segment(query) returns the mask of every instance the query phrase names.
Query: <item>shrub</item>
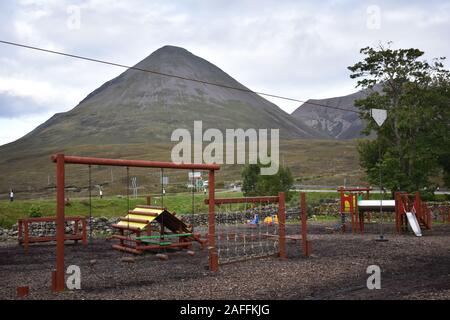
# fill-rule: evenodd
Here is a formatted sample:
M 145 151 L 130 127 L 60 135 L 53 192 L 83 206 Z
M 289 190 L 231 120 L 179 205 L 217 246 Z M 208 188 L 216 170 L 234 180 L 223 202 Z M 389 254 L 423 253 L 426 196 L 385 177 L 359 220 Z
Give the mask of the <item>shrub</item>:
M 31 218 L 35 218 L 42 217 L 42 210 L 40 206 L 36 206 L 32 205 L 29 210 L 29 217 Z

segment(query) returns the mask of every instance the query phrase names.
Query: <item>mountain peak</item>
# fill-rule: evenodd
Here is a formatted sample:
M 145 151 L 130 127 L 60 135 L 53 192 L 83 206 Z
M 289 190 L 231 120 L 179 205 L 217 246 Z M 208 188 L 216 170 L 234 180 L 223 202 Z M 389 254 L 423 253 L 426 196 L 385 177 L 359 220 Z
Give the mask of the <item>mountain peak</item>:
M 171 45 L 165 45 L 152 53 L 144 59 L 135 66 L 143 67 L 147 66 L 148 67 L 152 66 L 154 67 L 159 65 L 162 63 L 174 63 L 178 62 L 179 63 L 182 61 L 186 62 L 194 59 L 199 58 L 184 48 Z
M 292 115 L 299 122 L 313 129 L 323 133 L 329 138 L 340 139 L 349 139 L 360 138 L 364 136 L 360 133 L 366 126 L 366 122 L 359 117 L 355 112 L 358 108 L 354 105 L 356 100 L 365 98 L 371 92 L 368 90 L 363 90 L 344 96 L 322 99 L 310 99 L 294 111 Z
M 191 54 L 189 51 L 184 48 L 176 46 L 170 45 L 166 45 L 162 47 L 153 52 L 153 54 L 165 54 L 182 53 L 186 53 Z
M 256 94 L 193 81 L 188 81 L 180 78 L 196 79 L 238 88 L 246 88 L 218 67 L 204 59 L 191 53 L 184 48 L 168 45 L 158 49 L 135 66 L 138 68 L 163 73 L 164 75 L 133 69 L 127 70 L 117 77 L 105 83 L 91 93 L 73 109 L 50 119 L 23 138 L 9 147 L 13 149 L 42 148 L 52 148 L 59 151 L 61 147 L 81 146 L 91 143 L 97 145 L 146 143 L 150 140 L 158 143 L 170 141 L 171 133 L 178 128 L 190 128 L 196 120 L 202 120 L 204 129 L 215 128 L 222 130 L 229 128 L 279 128 L 281 138 L 308 138 L 317 137 L 317 132 L 302 124 L 298 124 L 294 119 L 276 106 Z M 177 75 L 172 77 L 165 75 Z

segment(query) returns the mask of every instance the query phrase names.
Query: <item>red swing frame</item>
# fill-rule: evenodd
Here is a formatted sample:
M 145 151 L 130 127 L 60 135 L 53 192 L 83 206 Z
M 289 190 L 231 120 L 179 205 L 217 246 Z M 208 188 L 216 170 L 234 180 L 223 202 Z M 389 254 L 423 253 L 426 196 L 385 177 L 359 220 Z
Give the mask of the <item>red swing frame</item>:
M 211 271 L 218 271 L 218 259 L 215 246 L 215 217 L 214 213 L 215 183 L 215 171 L 220 170 L 220 166 L 216 164 L 178 164 L 171 162 L 162 162 L 139 160 L 132 160 L 71 156 L 67 156 L 62 153 L 58 153 L 51 157 L 52 161 L 56 164 L 56 198 L 57 204 L 56 227 L 56 268 L 52 273 L 52 290 L 56 292 L 64 291 L 65 285 L 64 281 L 65 277 L 65 259 L 64 252 L 65 230 L 64 222 L 66 218 L 65 215 L 65 164 L 93 165 L 130 167 L 176 169 L 187 170 L 203 170 L 209 172 L 209 200 L 208 237 L 209 257 L 209 267 Z

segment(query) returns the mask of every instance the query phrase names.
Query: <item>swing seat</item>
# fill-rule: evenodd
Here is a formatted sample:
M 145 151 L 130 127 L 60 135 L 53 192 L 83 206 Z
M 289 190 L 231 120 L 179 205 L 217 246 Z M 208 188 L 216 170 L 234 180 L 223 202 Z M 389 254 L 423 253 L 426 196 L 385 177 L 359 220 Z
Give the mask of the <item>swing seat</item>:
M 194 235 L 191 233 L 175 233 L 173 234 L 165 234 L 164 236 L 158 235 L 148 236 L 144 236 L 136 237 L 137 240 L 140 240 L 144 242 L 144 240 L 153 239 L 175 238 L 182 237 L 190 237 Z
M 142 240 L 140 241 L 146 244 L 152 245 L 167 246 L 168 246 L 172 244 L 172 242 L 168 241 L 160 241 L 146 240 Z

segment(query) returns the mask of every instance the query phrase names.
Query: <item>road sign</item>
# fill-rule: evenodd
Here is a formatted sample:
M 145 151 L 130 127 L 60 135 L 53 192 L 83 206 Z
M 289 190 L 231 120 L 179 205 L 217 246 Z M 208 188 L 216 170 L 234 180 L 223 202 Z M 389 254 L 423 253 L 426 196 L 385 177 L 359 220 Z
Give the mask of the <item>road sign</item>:
M 197 179 L 201 178 L 201 172 L 188 172 L 188 175 L 189 179 Z
M 372 117 L 378 125 L 379 126 L 381 127 L 385 121 L 387 117 L 387 110 L 381 109 L 371 109 L 370 113 Z
M 169 177 L 165 176 L 163 177 L 161 177 L 160 183 L 163 185 L 168 185 L 169 183 Z

